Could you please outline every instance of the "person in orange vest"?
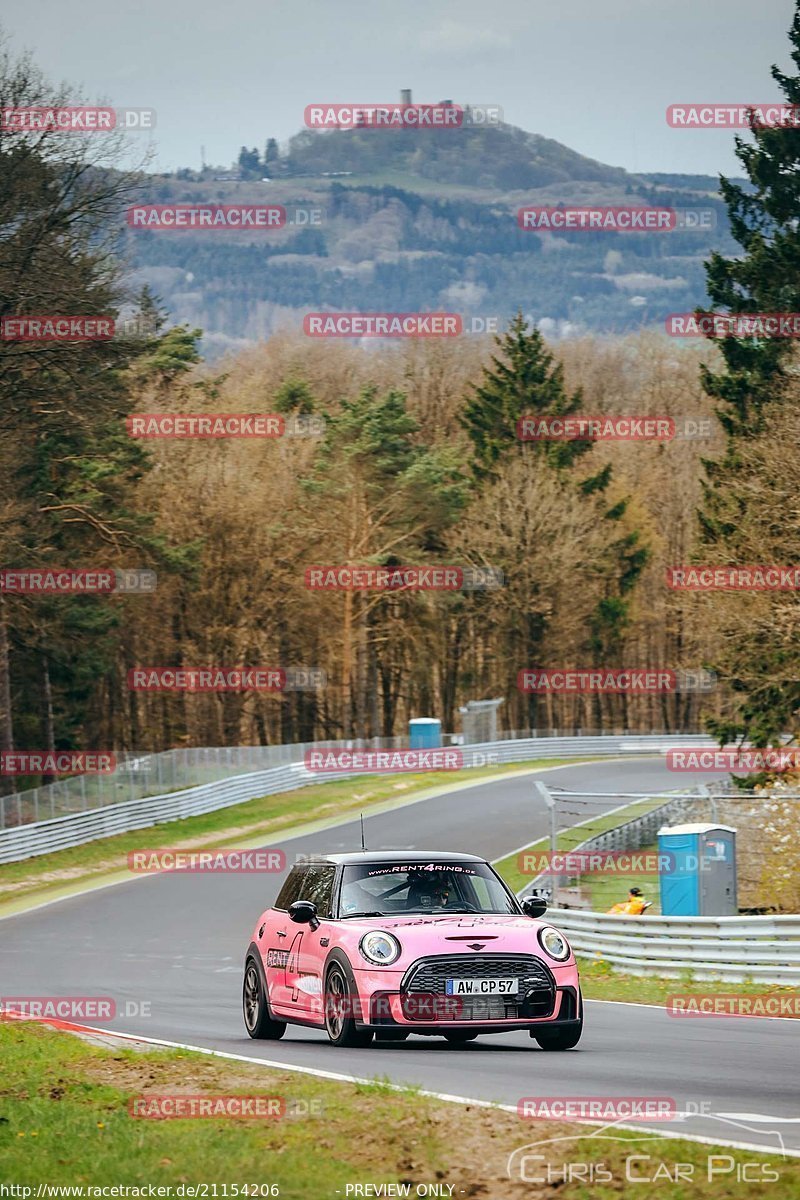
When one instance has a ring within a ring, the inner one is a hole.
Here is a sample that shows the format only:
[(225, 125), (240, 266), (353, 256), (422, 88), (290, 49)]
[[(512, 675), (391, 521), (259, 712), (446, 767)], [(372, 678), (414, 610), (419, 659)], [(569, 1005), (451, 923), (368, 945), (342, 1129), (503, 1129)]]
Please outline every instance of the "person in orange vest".
[(612, 914), (631, 915), (641, 915), (645, 910), (649, 906), (642, 896), (641, 890), (637, 887), (633, 887), (629, 889), (627, 901), (619, 902), (607, 911)]

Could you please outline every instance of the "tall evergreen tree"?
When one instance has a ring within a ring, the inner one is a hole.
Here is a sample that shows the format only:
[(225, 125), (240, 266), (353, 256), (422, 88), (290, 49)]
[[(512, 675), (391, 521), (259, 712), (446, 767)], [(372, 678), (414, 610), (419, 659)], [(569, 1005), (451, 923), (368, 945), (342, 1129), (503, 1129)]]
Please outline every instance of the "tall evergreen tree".
[[(737, 136), (736, 153), (749, 182), (744, 186), (722, 176), (720, 183), (733, 235), (742, 248), (742, 254), (731, 259), (715, 252), (706, 264), (708, 292), (716, 309), (736, 314), (800, 311), (800, 142), (796, 125), (790, 121), (774, 127), (759, 126), (753, 115), (749, 141)], [(791, 399), (785, 394), (792, 381), (796, 354), (792, 339), (726, 336), (715, 339), (723, 359), (723, 368), (703, 370), (704, 389), (718, 402), (717, 412), (726, 435), (725, 453), (718, 461), (705, 461), (704, 503), (700, 514), (702, 557), (721, 563), (739, 563), (750, 482), (742, 450), (763, 433), (769, 414)], [(742, 676), (735, 671), (729, 683), (741, 699), (737, 718), (712, 724), (722, 741), (746, 735), (762, 745), (774, 742), (790, 725), (800, 706), (800, 682), (785, 681), (786, 667), (762, 640), (757, 648), (740, 641)], [(800, 3), (796, 3), (789, 39), (796, 74), (786, 74), (774, 65), (771, 73), (789, 105), (800, 105)], [(758, 686), (753, 686), (753, 653), (760, 665)]]
[[(528, 331), (525, 319), (519, 312), (503, 336), (497, 339), (498, 351), (492, 358), (492, 368), (484, 371), (483, 381), (474, 387), (474, 393), (466, 402), (461, 422), (469, 437), (473, 450), (472, 470), (477, 479), (492, 477), (503, 453), (511, 447), (520, 446), (517, 430), (517, 422), (526, 415), (541, 417), (566, 416), (580, 412), (582, 401), (580, 390), (569, 395), (564, 387), (563, 370), (548, 350), (539, 329)], [(589, 442), (540, 443), (540, 448), (554, 466), (566, 466), (591, 447)]]

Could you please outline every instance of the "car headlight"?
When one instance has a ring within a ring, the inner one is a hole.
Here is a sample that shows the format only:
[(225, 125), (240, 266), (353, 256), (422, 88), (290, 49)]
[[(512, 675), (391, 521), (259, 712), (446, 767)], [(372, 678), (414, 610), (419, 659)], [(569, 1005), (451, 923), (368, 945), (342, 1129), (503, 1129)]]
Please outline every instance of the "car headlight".
[(552, 959), (563, 962), (570, 958), (571, 950), (569, 944), (563, 934), (553, 927), (545, 926), (540, 929), (538, 936), (541, 946)]
[(394, 962), (401, 955), (401, 945), (393, 935), (383, 931), (373, 931), (362, 936), (359, 946), (362, 956), (370, 962), (379, 965), (388, 965)]

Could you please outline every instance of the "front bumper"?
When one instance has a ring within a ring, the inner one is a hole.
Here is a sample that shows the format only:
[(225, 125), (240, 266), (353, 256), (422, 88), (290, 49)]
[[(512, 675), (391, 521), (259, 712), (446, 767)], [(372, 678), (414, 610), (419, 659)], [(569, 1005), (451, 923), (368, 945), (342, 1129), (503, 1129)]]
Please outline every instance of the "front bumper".
[[(355, 1015), (359, 1027), (374, 1029), (400, 1028), (420, 1033), (441, 1033), (446, 1030), (493, 1031), (529, 1030), (544, 1026), (562, 1026), (576, 1023), (581, 1017), (578, 972), (574, 962), (562, 965), (548, 964), (538, 956), (498, 954), (478, 957), (432, 956), (416, 960), (404, 971), (356, 971), (359, 1007)], [(493, 977), (517, 977), (519, 989), (515, 995), (454, 997), (446, 995), (446, 978), (489, 978)]]

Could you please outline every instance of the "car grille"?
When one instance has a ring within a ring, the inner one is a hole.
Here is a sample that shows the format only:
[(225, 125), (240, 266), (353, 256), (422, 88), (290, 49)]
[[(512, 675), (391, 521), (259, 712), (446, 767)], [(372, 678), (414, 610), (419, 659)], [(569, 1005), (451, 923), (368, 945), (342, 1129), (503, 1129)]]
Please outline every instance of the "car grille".
[[(435, 1021), (484, 1021), (543, 1018), (552, 1014), (555, 1004), (555, 980), (545, 964), (534, 956), (495, 954), (480, 955), (476, 954), (468, 956), (441, 956), (422, 959), (410, 966), (401, 986), (401, 1002), (406, 1019), (432, 1022), (429, 1011), (419, 998), (425, 996), (446, 998), (435, 1007)], [(509, 996), (478, 996), (446, 997), (446, 981), (451, 978), (471, 978), (478, 979), (517, 978), (518, 994)]]

